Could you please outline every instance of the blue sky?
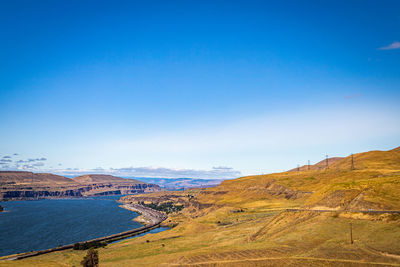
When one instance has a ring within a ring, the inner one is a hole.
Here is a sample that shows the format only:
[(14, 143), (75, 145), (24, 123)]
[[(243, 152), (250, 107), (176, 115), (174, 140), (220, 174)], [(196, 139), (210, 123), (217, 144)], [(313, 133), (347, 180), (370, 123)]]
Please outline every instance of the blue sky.
[(43, 171), (65, 174), (91, 172), (102, 172), (128, 176), (154, 176), (219, 178), (281, 171), (300, 165), (321, 160), (325, 155), (342, 156), (369, 150), (387, 150), (400, 145), (400, 26), (400, 1), (41, 1), (17, 1), (0, 2), (0, 157), (11, 157), (1, 159), (0, 168)]

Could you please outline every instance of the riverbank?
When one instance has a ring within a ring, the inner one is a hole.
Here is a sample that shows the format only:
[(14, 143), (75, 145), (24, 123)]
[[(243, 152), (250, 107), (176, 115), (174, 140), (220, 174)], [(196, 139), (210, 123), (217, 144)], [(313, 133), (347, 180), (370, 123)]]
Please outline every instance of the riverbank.
[[(144, 226), (127, 231), (115, 234), (80, 242), (78, 243), (82, 244), (87, 242), (88, 243), (104, 242), (109, 243), (129, 237), (144, 233), (159, 227), (160, 225), (167, 217), (164, 213), (144, 207), (140, 207), (140, 205), (128, 205), (123, 208), (140, 213), (142, 218), (148, 222)], [(44, 250), (28, 252), (24, 253), (4, 256), (0, 257), (0, 261), (3, 260), (15, 260), (27, 258), (45, 254), (57, 251), (68, 250), (73, 248), (75, 244), (70, 244), (68, 245), (60, 246), (53, 248)]]
[(136, 212), (140, 214), (140, 216), (136, 217), (134, 220), (147, 226), (152, 225), (163, 222), (167, 217), (168, 216), (164, 213), (138, 204), (125, 204), (120, 206), (120, 207)]

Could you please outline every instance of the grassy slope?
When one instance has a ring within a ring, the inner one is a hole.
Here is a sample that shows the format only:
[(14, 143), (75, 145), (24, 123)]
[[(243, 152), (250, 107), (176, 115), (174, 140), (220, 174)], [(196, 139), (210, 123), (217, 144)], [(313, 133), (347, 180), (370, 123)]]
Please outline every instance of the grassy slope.
[(79, 184), (70, 179), (65, 177), (48, 173), (40, 173), (9, 171), (2, 171), (0, 174), (0, 184), (4, 184), (8, 186), (50, 186), (74, 186)]
[(141, 184), (146, 184), (145, 182), (141, 182), (133, 179), (126, 179), (114, 176), (109, 175), (95, 174), (88, 174), (90, 175), (85, 175), (79, 176), (72, 178), (72, 180), (81, 184), (103, 183), (122, 183)]
[[(100, 251), (101, 266), (146, 266), (198, 264), (205, 266), (229, 266), (302, 265), (307, 264), (320, 266), (389, 264), (400, 265), (400, 215), (365, 215), (357, 213), (344, 212), (345, 208), (352, 210), (371, 208), (400, 209), (400, 149), (389, 151), (375, 151), (353, 155), (356, 170), (350, 171), (350, 157), (334, 162), (327, 170), (290, 172), (259, 176), (251, 176), (223, 182), (220, 186), (191, 192), (175, 193), (185, 198), (187, 193), (195, 195), (195, 202), (213, 204), (203, 210), (190, 206), (181, 213), (170, 216), (171, 223), (179, 222), (178, 226), (170, 230), (124, 241), (110, 245)], [(15, 262), (0, 262), (0, 266), (78, 266), (84, 252), (64, 251)], [(319, 207), (340, 208), (342, 212), (317, 213), (312, 211), (294, 212), (286, 212), (282, 209), (290, 207)], [(350, 221), (353, 225), (354, 245), (349, 245), (349, 233)], [(244, 212), (231, 212), (240, 208)]]

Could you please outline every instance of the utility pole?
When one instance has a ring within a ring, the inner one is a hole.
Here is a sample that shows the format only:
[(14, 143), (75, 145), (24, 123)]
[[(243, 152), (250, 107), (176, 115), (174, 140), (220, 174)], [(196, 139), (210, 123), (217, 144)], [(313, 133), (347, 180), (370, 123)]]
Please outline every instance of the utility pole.
[(326, 155), (326, 168), (328, 169), (329, 168), (328, 163), (328, 155)]
[(353, 240), (352, 229), (352, 223), (350, 223), (350, 244), (353, 244)]
[(310, 160), (308, 160), (308, 170), (310, 170)]
[(353, 154), (351, 154), (351, 170), (352, 170), (356, 169), (354, 167), (354, 163)]

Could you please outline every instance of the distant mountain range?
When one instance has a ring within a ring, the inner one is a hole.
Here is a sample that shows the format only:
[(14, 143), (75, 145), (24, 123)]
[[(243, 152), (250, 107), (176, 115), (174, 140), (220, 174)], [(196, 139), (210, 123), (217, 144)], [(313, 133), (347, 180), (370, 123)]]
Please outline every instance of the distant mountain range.
[(224, 179), (206, 179), (184, 178), (156, 178), (136, 177), (125, 177), (129, 179), (134, 179), (148, 183), (159, 185), (160, 187), (171, 190), (177, 190), (191, 188), (203, 188), (215, 186), (220, 184), (223, 180)]

